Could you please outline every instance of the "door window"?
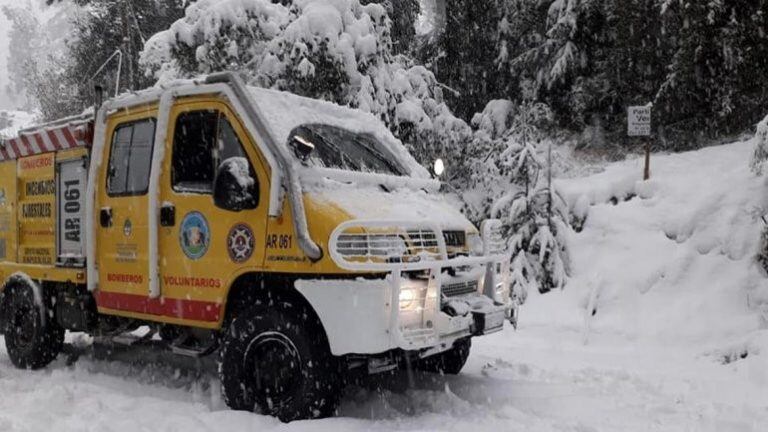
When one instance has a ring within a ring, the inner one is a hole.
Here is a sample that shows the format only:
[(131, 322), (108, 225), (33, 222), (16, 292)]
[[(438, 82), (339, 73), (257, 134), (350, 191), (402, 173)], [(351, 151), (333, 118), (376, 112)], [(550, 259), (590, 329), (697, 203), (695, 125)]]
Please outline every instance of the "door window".
[(107, 181), (107, 191), (109, 196), (118, 196), (141, 195), (145, 194), (148, 188), (151, 160), (152, 155), (155, 129), (155, 119), (146, 119), (120, 125), (114, 131), (111, 145)]
[(214, 111), (194, 111), (181, 114), (177, 119), (174, 132), (172, 170), (172, 183), (174, 190), (184, 192), (211, 193), (215, 170), (212, 150), (215, 142), (218, 114)]
[[(223, 114), (214, 110), (188, 111), (177, 117), (174, 133), (171, 179), (173, 189), (178, 192), (213, 194), (217, 174), (225, 167), (227, 173), (240, 166), (244, 166), (246, 180), (250, 181), (249, 188), (258, 192), (258, 184), (254, 170), (247, 157), (240, 140), (231, 124)], [(246, 208), (256, 208), (258, 199), (256, 195), (255, 201), (247, 204)]]

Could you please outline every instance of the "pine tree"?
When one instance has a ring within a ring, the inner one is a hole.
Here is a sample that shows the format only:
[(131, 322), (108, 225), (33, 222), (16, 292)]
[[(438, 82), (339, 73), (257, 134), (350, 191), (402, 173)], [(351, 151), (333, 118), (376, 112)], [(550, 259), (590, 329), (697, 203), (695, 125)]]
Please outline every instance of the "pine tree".
[(657, 93), (655, 106), (659, 108), (670, 135), (682, 139), (691, 138), (691, 131), (701, 131), (705, 138), (738, 132), (754, 124), (763, 116), (768, 95), (758, 76), (768, 65), (765, 29), (768, 4), (763, 1), (731, 0), (715, 0), (703, 2), (685, 0), (676, 2), (668, 1), (663, 4), (664, 30), (668, 37), (676, 41), (674, 54), (669, 64), (667, 74)]
[(496, 28), (500, 19), (499, 10), (499, 0), (444, 0), (440, 6), (443, 10), (445, 22), (421, 47), (420, 58), (435, 74), (438, 80), (450, 89), (446, 94), (449, 105), (458, 116), (467, 120), (482, 109), (488, 100), (498, 97), (505, 89), (505, 83), (494, 65), (494, 50), (497, 40)]
[(378, 3), (385, 7), (387, 13), (391, 20), (391, 36), (393, 43), (392, 49), (395, 54), (409, 54), (413, 51), (416, 35), (416, 24), (420, 11), (420, 0), (362, 0), (360, 4)]
[(488, 153), (475, 156), (470, 184), (466, 189), (467, 213), (475, 220), (491, 217), (498, 218), (502, 221), (509, 248), (512, 253), (512, 269), (513, 285), (518, 292), (524, 294), (533, 289), (543, 292), (564, 287), (570, 270), (567, 237), (570, 228), (567, 208), (564, 202), (552, 185), (547, 171), (550, 167), (542, 161), (540, 156), (546, 129), (553, 120), (551, 110), (545, 105), (529, 99), (518, 105), (508, 101), (492, 101), (481, 114), (474, 117), (473, 124), (478, 128), (474, 143)]

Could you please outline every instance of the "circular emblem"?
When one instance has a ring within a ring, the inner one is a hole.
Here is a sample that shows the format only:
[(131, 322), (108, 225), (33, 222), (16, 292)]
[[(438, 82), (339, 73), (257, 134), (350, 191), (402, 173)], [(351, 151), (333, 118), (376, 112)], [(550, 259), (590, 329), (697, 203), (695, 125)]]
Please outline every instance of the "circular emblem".
[(203, 215), (196, 211), (185, 214), (180, 227), (180, 242), (181, 248), (187, 257), (194, 260), (201, 258), (207, 252), (210, 242), (210, 232), (208, 224)]
[(235, 225), (231, 228), (227, 237), (227, 247), (230, 258), (237, 263), (241, 263), (247, 261), (252, 255), (255, 244), (255, 238), (251, 229), (248, 225), (240, 223)]

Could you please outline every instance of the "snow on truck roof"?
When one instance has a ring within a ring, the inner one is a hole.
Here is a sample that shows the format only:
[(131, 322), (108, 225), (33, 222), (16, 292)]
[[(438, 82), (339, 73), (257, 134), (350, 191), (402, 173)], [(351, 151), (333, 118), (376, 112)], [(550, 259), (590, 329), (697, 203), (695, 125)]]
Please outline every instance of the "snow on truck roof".
[(288, 145), (291, 132), (298, 126), (309, 124), (321, 124), (339, 127), (355, 133), (372, 135), (384, 146), (387, 151), (409, 170), (411, 176), (422, 178), (429, 178), (428, 172), (416, 161), (399, 140), (395, 138), (383, 122), (371, 114), (357, 109), (341, 106), (330, 102), (304, 97), (288, 92), (249, 86), (248, 88), (255, 103), (263, 116), (268, 128), (279, 145)]

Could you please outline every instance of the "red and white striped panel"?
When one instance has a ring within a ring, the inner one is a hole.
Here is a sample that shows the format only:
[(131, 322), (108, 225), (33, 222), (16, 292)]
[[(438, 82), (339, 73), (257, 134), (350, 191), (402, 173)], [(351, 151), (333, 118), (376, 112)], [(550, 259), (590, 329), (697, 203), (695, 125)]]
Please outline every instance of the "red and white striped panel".
[(31, 131), (27, 131), (14, 138), (4, 140), (0, 148), (0, 161), (5, 160), (14, 159), (26, 156), (78, 147), (88, 147), (92, 145), (91, 122), (71, 124), (48, 128), (43, 128)]

